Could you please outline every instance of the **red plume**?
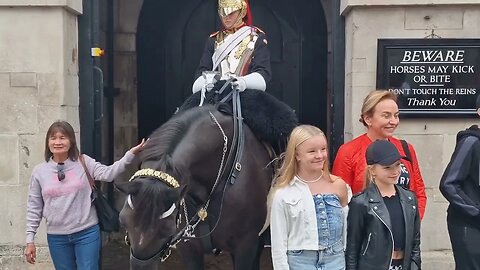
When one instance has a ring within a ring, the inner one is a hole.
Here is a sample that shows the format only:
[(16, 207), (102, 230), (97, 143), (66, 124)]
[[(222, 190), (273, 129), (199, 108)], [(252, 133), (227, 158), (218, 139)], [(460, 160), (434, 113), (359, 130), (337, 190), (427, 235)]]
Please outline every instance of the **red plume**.
[(252, 18), (249, 4), (248, 0), (244, 0), (246, 4), (246, 17), (245, 15), (246, 20), (245, 23), (250, 26), (251, 26), (253, 22), (252, 23)]

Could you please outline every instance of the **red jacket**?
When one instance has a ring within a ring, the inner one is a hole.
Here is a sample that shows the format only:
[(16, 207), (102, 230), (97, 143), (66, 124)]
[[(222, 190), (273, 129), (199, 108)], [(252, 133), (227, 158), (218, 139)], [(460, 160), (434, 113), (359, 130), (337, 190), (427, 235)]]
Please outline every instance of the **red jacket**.
[[(364, 134), (342, 145), (339, 149), (333, 165), (332, 174), (339, 176), (351, 187), (353, 194), (361, 192), (364, 187), (364, 175), (366, 164), (365, 154), (368, 146), (372, 141), (366, 134)], [(424, 214), (427, 200), (426, 198), (424, 181), (421, 175), (415, 151), (412, 145), (408, 144), (411, 156), (412, 162), (402, 160), (402, 162), (410, 174), (410, 189), (414, 192), (418, 199), (418, 205), (420, 216), (422, 219)], [(394, 144), (402, 156), (406, 156), (400, 141), (392, 136), (389, 141)]]

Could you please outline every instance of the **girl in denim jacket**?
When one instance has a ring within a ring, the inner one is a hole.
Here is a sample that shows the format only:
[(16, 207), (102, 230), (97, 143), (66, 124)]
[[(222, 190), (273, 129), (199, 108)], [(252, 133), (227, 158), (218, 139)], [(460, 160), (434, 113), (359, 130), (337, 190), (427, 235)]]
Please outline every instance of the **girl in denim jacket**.
[(344, 247), (344, 234), (345, 216), (344, 212), (348, 203), (348, 188), (343, 180), (329, 173), (328, 150), (326, 138), (323, 132), (315, 126), (302, 125), (295, 128), (291, 133), (282, 165), (279, 171), (273, 191), (273, 198), (271, 212), (271, 236), (273, 265), (275, 270), (293, 270), (316, 269), (340, 270), (345, 268)]

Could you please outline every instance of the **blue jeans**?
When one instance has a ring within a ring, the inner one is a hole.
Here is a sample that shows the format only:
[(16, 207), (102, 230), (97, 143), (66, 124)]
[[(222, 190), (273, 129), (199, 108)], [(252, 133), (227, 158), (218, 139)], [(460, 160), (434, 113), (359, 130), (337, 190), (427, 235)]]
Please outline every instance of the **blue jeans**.
[(290, 270), (345, 270), (345, 259), (342, 240), (339, 243), (335, 245), (324, 250), (291, 250), (287, 251), (288, 263)]
[(101, 243), (101, 236), (99, 226), (96, 225), (76, 233), (65, 235), (61, 235), (47, 234), (47, 238), (49, 247), (50, 254), (56, 270), (99, 270), (99, 259)]

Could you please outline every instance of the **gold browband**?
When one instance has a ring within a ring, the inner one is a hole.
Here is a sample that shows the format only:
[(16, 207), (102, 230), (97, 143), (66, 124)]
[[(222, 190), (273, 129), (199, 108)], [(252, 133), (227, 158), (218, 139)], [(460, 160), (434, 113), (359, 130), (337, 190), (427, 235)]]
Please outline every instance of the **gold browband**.
[(155, 178), (162, 181), (163, 182), (174, 188), (178, 188), (180, 186), (178, 182), (175, 178), (168, 174), (162, 171), (155, 171), (157, 170), (146, 168), (148, 169), (143, 169), (139, 170), (131, 177), (129, 181), (132, 181), (134, 178), (139, 177), (146, 176)]

